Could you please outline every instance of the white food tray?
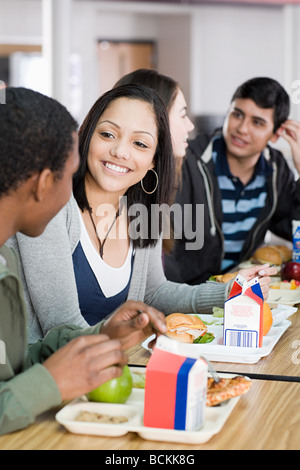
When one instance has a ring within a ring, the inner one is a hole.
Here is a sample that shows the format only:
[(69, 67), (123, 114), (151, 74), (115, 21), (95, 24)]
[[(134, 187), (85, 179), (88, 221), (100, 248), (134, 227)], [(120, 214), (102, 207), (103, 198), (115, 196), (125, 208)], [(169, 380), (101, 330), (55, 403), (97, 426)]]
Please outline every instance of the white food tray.
[[(280, 289), (271, 288), (267, 299), (267, 303), (272, 306), (274, 306), (278, 304), (282, 304), (290, 306), (294, 306), (295, 305), (300, 304), (300, 288), (294, 289), (290, 289), (278, 288)], [(249, 261), (240, 264), (238, 268), (242, 269), (251, 267), (255, 266)], [(272, 284), (275, 284), (282, 281), (280, 276), (272, 276)], [(282, 266), (277, 266), (278, 272), (280, 272)]]
[[(82, 397), (73, 401), (60, 410), (56, 415), (56, 420), (67, 429), (70, 433), (99, 436), (109, 436), (114, 437), (126, 435), (129, 432), (134, 432), (144, 439), (148, 440), (192, 444), (201, 444), (207, 442), (216, 434), (220, 432), (235, 406), (241, 397), (232, 398), (221, 406), (213, 407), (206, 407), (204, 423), (203, 427), (197, 431), (181, 431), (177, 430), (145, 427), (143, 423), (144, 395), (144, 389), (134, 389), (126, 404), (117, 404), (89, 402), (86, 397)], [(81, 422), (75, 420), (81, 411), (87, 411), (109, 415), (124, 416), (128, 417), (128, 422), (120, 424), (109, 424)], [(235, 375), (226, 374), (224, 377), (234, 377)]]
[(270, 304), (278, 304), (278, 303), (290, 306), (292, 306), (300, 303), (300, 289), (298, 288), (293, 290), (285, 289), (274, 289), (270, 288), (269, 295), (267, 301)]
[[(214, 333), (215, 337), (214, 342), (203, 344), (185, 344), (181, 343), (181, 349), (182, 353), (190, 357), (198, 357), (202, 355), (210, 361), (235, 363), (244, 364), (256, 364), (261, 358), (269, 355), (282, 336), (292, 323), (287, 319), (297, 311), (297, 308), (290, 307), (285, 305), (279, 305), (277, 309), (272, 310), (274, 322), (272, 327), (268, 334), (263, 339), (263, 346), (260, 348), (253, 348), (226, 346), (222, 345), (223, 339), (223, 325), (208, 325), (208, 332)], [(216, 318), (211, 315), (199, 315), (205, 322), (217, 321), (221, 322), (224, 320)], [(156, 337), (153, 335), (143, 342), (142, 346), (146, 349), (150, 351), (148, 344)]]

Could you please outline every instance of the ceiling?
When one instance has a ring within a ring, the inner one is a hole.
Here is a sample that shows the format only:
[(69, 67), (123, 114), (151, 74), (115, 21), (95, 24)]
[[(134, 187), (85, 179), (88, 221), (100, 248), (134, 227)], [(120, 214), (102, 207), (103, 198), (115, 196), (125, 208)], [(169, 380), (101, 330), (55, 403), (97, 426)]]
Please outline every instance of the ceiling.
[[(119, 2), (130, 3), (134, 2), (143, 3), (157, 3), (166, 4), (170, 3), (187, 5), (192, 4), (210, 4), (214, 3), (241, 4), (256, 4), (267, 5), (265, 4), (274, 5), (296, 4), (300, 4), (300, 0), (108, 0), (111, 2)], [(107, 3), (107, 0), (93, 0), (102, 3)], [(85, 1), (83, 0), (76, 0), (79, 1)]]

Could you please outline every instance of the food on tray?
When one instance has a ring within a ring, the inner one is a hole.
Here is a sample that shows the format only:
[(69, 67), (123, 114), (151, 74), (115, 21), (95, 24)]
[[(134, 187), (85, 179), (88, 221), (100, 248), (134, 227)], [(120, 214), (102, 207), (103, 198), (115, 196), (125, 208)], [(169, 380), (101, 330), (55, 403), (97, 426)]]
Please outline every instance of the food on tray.
[(263, 305), (263, 336), (266, 336), (270, 330), (273, 324), (273, 317), (272, 312), (267, 302), (264, 302)]
[(220, 378), (220, 382), (215, 382), (214, 378), (209, 378), (208, 380), (207, 397), (206, 406), (210, 407), (215, 406), (231, 398), (243, 395), (249, 390), (252, 384), (251, 381), (241, 376), (237, 376), (233, 378)]
[(238, 273), (237, 272), (231, 273), (230, 272), (222, 275), (215, 275), (210, 277), (209, 280), (222, 283), (226, 283), (232, 280), (236, 277)]
[(199, 337), (194, 339), (193, 343), (198, 344), (203, 344), (212, 342), (215, 338), (214, 334), (208, 332)]
[(253, 255), (252, 260), (254, 263), (265, 264), (274, 264), (280, 267), (284, 263), (289, 262), (292, 258), (292, 251), (287, 246), (281, 245), (266, 245), (257, 249)]
[(224, 308), (218, 307), (213, 307), (213, 315), (211, 316), (218, 318), (223, 318), (224, 316)]
[[(248, 379), (242, 376), (237, 376), (233, 378), (220, 378), (220, 382), (216, 383), (213, 378), (208, 378), (207, 383), (207, 397), (206, 406), (210, 407), (218, 404), (231, 398), (239, 396), (244, 394), (251, 388), (252, 382)], [(140, 374), (144, 376), (144, 380), (143, 383), (145, 388), (145, 372)]]
[(280, 281), (272, 283), (271, 288), (273, 289), (292, 290), (300, 289), (300, 281), (298, 280), (293, 279), (290, 281), (286, 281), (288, 280), (282, 281)]
[(288, 262), (283, 264), (281, 271), (281, 279), (283, 280), (292, 281), (290, 280), (300, 281), (300, 263), (294, 262)]
[(207, 327), (199, 317), (195, 315), (191, 315), (180, 313), (173, 313), (166, 317), (167, 332), (167, 336), (180, 342), (187, 343), (193, 343), (197, 338), (202, 337), (207, 333)]
[(127, 417), (123, 416), (114, 416), (106, 415), (88, 411), (81, 411), (79, 415), (77, 416), (76, 421), (85, 422), (99, 423), (104, 424), (119, 424), (123, 423), (128, 422), (128, 421)]
[(133, 386), (133, 383), (131, 373), (129, 368), (126, 364), (123, 369), (123, 373), (120, 377), (116, 378), (104, 383), (104, 384), (87, 394), (88, 400), (98, 402), (121, 403), (125, 403), (131, 394)]
[(131, 372), (133, 383), (133, 388), (139, 388), (144, 389), (145, 387), (145, 376), (144, 372)]

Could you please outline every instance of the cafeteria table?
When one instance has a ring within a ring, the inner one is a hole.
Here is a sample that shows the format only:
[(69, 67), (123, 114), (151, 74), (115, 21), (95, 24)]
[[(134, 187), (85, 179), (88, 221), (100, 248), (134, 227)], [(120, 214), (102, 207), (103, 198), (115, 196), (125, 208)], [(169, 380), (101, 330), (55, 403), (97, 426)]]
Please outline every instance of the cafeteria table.
[[(146, 440), (131, 432), (123, 436), (117, 437), (107, 437), (72, 434), (55, 421), (55, 416), (58, 409), (54, 409), (39, 416), (34, 424), (23, 430), (8, 434), (0, 437), (0, 450), (89, 450), (132, 451), (132, 455), (139, 450), (149, 451), (154, 450), (166, 451), (170, 450), (183, 451), (193, 454), (200, 450), (300, 450), (300, 384), (284, 382), (259, 380), (253, 380), (253, 385), (247, 394), (241, 397), (220, 432), (203, 444), (179, 444)], [(98, 464), (101, 457), (101, 453), (97, 456)]]
[[(279, 340), (272, 351), (269, 356), (263, 357), (255, 364), (251, 364), (219, 362), (213, 362), (214, 368), (219, 372), (233, 373), (246, 375), (251, 378), (258, 379), (300, 382), (300, 309), (288, 319), (292, 323)], [(150, 352), (143, 347), (141, 343), (130, 350), (130, 361), (132, 365), (146, 365), (150, 357)]]
[[(107, 437), (72, 434), (68, 431), (55, 420), (55, 415), (62, 407), (51, 410), (39, 416), (34, 424), (23, 430), (0, 436), (0, 450), (86, 450), (127, 451), (126, 455), (141, 450), (150, 452), (155, 450), (160, 452), (171, 450), (187, 452), (191, 455), (200, 450), (300, 450), (300, 324), (300, 310), (291, 317), (292, 324), (283, 335), (269, 356), (262, 359), (255, 365), (239, 364), (214, 363), (214, 367), (220, 372), (231, 373), (242, 373), (249, 376), (252, 381), (252, 386), (248, 393), (241, 397), (219, 433), (203, 444), (180, 444), (146, 440), (131, 432), (119, 437)], [(144, 368), (151, 354), (139, 344), (128, 351), (129, 357), (129, 364)]]

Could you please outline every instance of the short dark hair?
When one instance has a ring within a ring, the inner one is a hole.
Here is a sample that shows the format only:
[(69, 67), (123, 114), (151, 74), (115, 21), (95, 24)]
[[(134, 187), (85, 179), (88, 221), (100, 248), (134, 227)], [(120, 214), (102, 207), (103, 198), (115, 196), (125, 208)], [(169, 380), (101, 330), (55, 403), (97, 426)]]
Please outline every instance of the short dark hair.
[(172, 78), (166, 75), (162, 74), (157, 71), (153, 69), (148, 69), (142, 68), (134, 71), (125, 75), (115, 84), (114, 88), (122, 85), (129, 84), (139, 84), (147, 86), (156, 91), (164, 103), (169, 112), (176, 98), (178, 91), (180, 87), (179, 83)]
[[(73, 179), (73, 189), (75, 198), (81, 210), (91, 210), (88, 202), (85, 189), (85, 177), (87, 169), (87, 162), (90, 142), (98, 122), (101, 116), (110, 104), (114, 101), (121, 98), (126, 98), (144, 101), (149, 104), (153, 110), (155, 116), (158, 132), (158, 142), (154, 158), (154, 162), (155, 170), (158, 176), (159, 182), (157, 189), (153, 194), (146, 194), (142, 188), (140, 182), (130, 187), (126, 192), (128, 209), (134, 204), (141, 204), (147, 208), (148, 220), (144, 224), (148, 223), (149, 231), (149, 236), (144, 239), (140, 238), (136, 240), (132, 240), (135, 247), (144, 247), (155, 244), (161, 231), (161, 227), (159, 227), (159, 233), (154, 236), (151, 230), (151, 208), (152, 204), (170, 204), (172, 200), (172, 195), (174, 191), (174, 160), (172, 152), (172, 144), (169, 126), (167, 110), (157, 93), (147, 87), (141, 85), (133, 84), (118, 87), (108, 91), (98, 99), (89, 112), (79, 130), (79, 142), (80, 164), (79, 168)], [(144, 187), (150, 190), (155, 187), (156, 179), (152, 171), (148, 171), (143, 180)]]
[(24, 88), (16, 88), (8, 87), (5, 91), (5, 104), (0, 105), (0, 197), (16, 189), (32, 175), (45, 169), (50, 169), (59, 178), (74, 144), (72, 133), (77, 130), (77, 123), (64, 106), (53, 99), (35, 91)]
[(236, 99), (250, 99), (254, 101), (257, 106), (266, 109), (274, 108), (274, 132), (276, 132), (283, 122), (287, 121), (290, 111), (290, 100), (288, 94), (280, 84), (276, 80), (266, 77), (257, 77), (247, 81), (238, 87), (233, 96), (231, 102), (232, 102)]

